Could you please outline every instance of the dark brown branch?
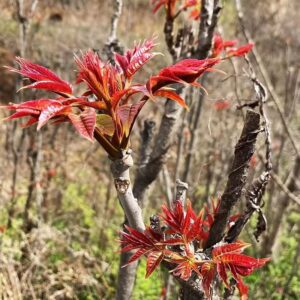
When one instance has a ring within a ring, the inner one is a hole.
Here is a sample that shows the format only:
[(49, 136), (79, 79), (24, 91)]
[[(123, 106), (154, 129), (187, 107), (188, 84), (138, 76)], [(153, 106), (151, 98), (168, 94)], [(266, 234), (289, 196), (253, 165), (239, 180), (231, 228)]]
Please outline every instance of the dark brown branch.
[(228, 242), (232, 242), (237, 239), (242, 230), (254, 212), (258, 212), (258, 218), (257, 227), (254, 234), (257, 241), (262, 232), (266, 230), (267, 223), (264, 215), (261, 209), (262, 205), (263, 207), (262, 198), (264, 193), (271, 176), (270, 173), (272, 169), (271, 154), (271, 136), (269, 126), (269, 122), (265, 110), (265, 105), (267, 98), (267, 92), (264, 86), (257, 78), (251, 63), (246, 56), (246, 58), (250, 72), (249, 76), (253, 84), (256, 95), (256, 101), (251, 103), (255, 106), (254, 107), (259, 106), (260, 113), (263, 118), (263, 124), (265, 136), (265, 144), (266, 146), (265, 159), (259, 156), (264, 163), (265, 169), (263, 173), (256, 179), (248, 190), (246, 194), (247, 205), (246, 210), (233, 226), (230, 229), (225, 240)]
[(231, 210), (240, 198), (247, 179), (247, 171), (249, 167), (249, 162), (254, 152), (257, 135), (260, 131), (260, 115), (257, 113), (249, 110), (247, 112), (244, 127), (240, 138), (235, 148), (234, 157), (228, 178), (225, 190), (221, 197), (220, 207), (218, 212), (215, 217), (215, 220), (210, 231), (209, 237), (206, 244), (206, 248), (209, 248), (220, 241), (223, 237)]

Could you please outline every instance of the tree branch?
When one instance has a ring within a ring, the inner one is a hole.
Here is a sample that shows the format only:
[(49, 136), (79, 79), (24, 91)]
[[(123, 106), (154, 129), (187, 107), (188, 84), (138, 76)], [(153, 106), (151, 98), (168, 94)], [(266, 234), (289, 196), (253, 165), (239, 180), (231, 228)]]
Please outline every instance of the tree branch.
[(123, 153), (123, 157), (121, 159), (113, 160), (111, 162), (111, 171), (113, 175), (115, 186), (117, 192), (118, 198), (128, 220), (130, 226), (135, 229), (139, 231), (144, 231), (145, 227), (143, 220), (141, 208), (139, 206), (137, 200), (134, 196), (133, 193), (129, 174), (129, 170), (132, 165), (133, 167), (133, 160), (131, 154), (131, 150), (127, 150), (127, 151)]
[(216, 27), (218, 20), (222, 7), (220, 0), (201, 0), (201, 19), (198, 38), (198, 44), (193, 56), (199, 59), (202, 59), (208, 57), (212, 44), (215, 27)]
[(248, 110), (246, 116), (244, 127), (240, 138), (235, 148), (234, 158), (233, 161), (228, 178), (225, 190), (221, 197), (220, 207), (215, 217), (215, 220), (211, 228), (205, 248), (209, 248), (220, 241), (223, 237), (224, 231), (225, 231), (229, 216), (232, 209), (241, 196), (243, 187), (245, 186), (247, 175), (247, 171), (249, 167), (249, 162), (254, 152), (257, 135), (260, 131), (260, 116), (258, 113)]

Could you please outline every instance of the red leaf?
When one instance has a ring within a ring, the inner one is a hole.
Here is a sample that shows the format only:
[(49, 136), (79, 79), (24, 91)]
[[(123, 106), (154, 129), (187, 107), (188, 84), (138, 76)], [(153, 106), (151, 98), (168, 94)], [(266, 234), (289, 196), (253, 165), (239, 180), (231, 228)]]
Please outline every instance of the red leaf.
[(23, 87), (26, 88), (31, 88), (42, 89), (52, 91), (63, 95), (68, 94), (72, 94), (72, 86), (68, 82), (64, 81), (60, 78), (53, 72), (46, 68), (37, 64), (35, 64), (30, 61), (23, 58), (17, 57), (16, 60), (20, 67), (20, 70), (9, 67), (9, 70), (18, 73), (35, 81), (36, 83)]
[(141, 109), (145, 103), (141, 101), (137, 103), (129, 105), (123, 105), (119, 107), (118, 108), (116, 114), (122, 123), (123, 133), (126, 137), (128, 137), (130, 133), (136, 119)]
[(228, 51), (228, 55), (231, 56), (244, 56), (246, 54), (251, 51), (254, 45), (253, 43), (248, 43), (250, 44), (247, 44), (236, 49)]
[(182, 279), (186, 281), (191, 277), (193, 269), (192, 268), (189, 262), (190, 261), (184, 261), (176, 266), (176, 268), (172, 270), (172, 272), (174, 276), (178, 276)]
[(63, 114), (63, 115), (71, 112), (71, 108), (67, 106), (59, 105), (49, 105), (46, 109), (42, 110), (42, 111), (39, 117), (37, 129), (38, 130), (43, 126), (52, 118), (59, 115)]
[(225, 266), (223, 265), (225, 264), (217, 264), (217, 271), (220, 277), (227, 287), (229, 287), (228, 279)]
[(94, 138), (93, 136), (96, 123), (96, 113), (94, 109), (92, 108), (88, 108), (83, 111), (80, 115), (72, 114), (72, 113), (68, 115), (69, 118), (71, 122), (80, 135), (89, 140), (93, 142)]
[(224, 41), (221, 35), (217, 34), (214, 36), (213, 43), (213, 50), (212, 57), (216, 57), (220, 55), (222, 51), (226, 50), (226, 48), (230, 48), (235, 46), (237, 42), (236, 40), (232, 40)]
[(148, 89), (153, 93), (159, 89), (167, 85), (177, 82), (183, 84), (193, 84), (197, 78), (198, 78), (206, 72), (210, 70), (215, 65), (221, 61), (217, 58), (212, 59), (206, 59), (202, 60), (192, 59), (186, 59), (165, 68), (160, 71), (157, 76), (151, 77), (147, 84)]
[(215, 266), (214, 264), (210, 263), (204, 263), (201, 267), (201, 273), (203, 277), (202, 282), (203, 289), (207, 298), (210, 299), (211, 299), (211, 284), (213, 279), (214, 279), (216, 271)]
[(239, 254), (240, 253), (245, 249), (251, 245), (242, 241), (237, 241), (237, 242), (223, 245), (215, 247), (212, 251), (212, 255), (214, 259), (218, 259), (220, 257), (225, 254), (230, 254), (235, 253)]
[(242, 279), (238, 279), (240, 280), (237, 280), (237, 287), (239, 291), (241, 298), (241, 300), (248, 300), (248, 286), (243, 283)]
[(34, 114), (39, 115), (39, 112), (38, 111), (26, 109), (27, 110), (24, 110), (18, 111), (8, 117), (4, 119), (3, 120), (3, 121), (7, 121), (20, 118), (30, 116)]
[(176, 92), (169, 90), (159, 90), (153, 94), (155, 95), (153, 96), (165, 97), (172, 100), (176, 101), (178, 104), (187, 109), (188, 109), (188, 107), (186, 103), (185, 104), (185, 100), (180, 97)]
[(152, 10), (153, 13), (155, 13), (163, 6), (167, 4), (168, 0), (152, 0), (152, 5), (154, 5), (153, 9)]
[(227, 100), (218, 100), (214, 103), (214, 107), (216, 111), (219, 111), (227, 109), (230, 107), (230, 102)]
[(86, 53), (82, 54), (82, 57), (75, 56), (75, 61), (78, 67), (79, 71), (77, 75), (77, 83), (84, 82), (88, 87), (90, 92), (97, 96), (98, 100), (110, 101), (110, 95), (115, 93), (116, 84), (117, 80), (117, 71), (115, 67), (109, 64), (104, 64), (100, 59), (97, 53), (89, 49)]
[(130, 79), (144, 64), (156, 55), (156, 53), (150, 53), (151, 49), (155, 46), (153, 39), (149, 40), (147, 40), (140, 44), (136, 45), (134, 49), (130, 50), (127, 51), (124, 56), (121, 55), (117, 53), (115, 55), (115, 59), (119, 67), (123, 72), (126, 77)]
[(121, 267), (125, 267), (131, 263), (137, 260), (148, 251), (144, 249), (140, 249), (134, 253), (130, 258), (126, 264)]
[(40, 116), (41, 112), (45, 110), (50, 107), (62, 107), (62, 105), (60, 101), (49, 99), (41, 99), (37, 100), (31, 100), (23, 103), (17, 104), (12, 104), (5, 106), (0, 107), (6, 109), (10, 110), (14, 110), (17, 112), (3, 120), (10, 120), (29, 116), (34, 118), (35, 119), (30, 119), (30, 122), (26, 123), (26, 127), (35, 123), (38, 117)]
[(51, 81), (38, 81), (28, 85), (27, 85), (19, 89), (19, 91), (23, 89), (31, 89), (29, 88), (36, 89), (41, 89), (55, 92), (61, 94), (71, 94), (72, 92), (72, 91), (69, 86), (64, 83)]
[(164, 256), (164, 253), (160, 251), (161, 252), (152, 252), (148, 255), (147, 260), (146, 270), (146, 274), (145, 278), (149, 277), (157, 267), (160, 263), (162, 260)]
[(122, 251), (127, 251), (135, 249), (143, 249), (148, 251), (149, 250), (157, 249), (160, 247), (156, 247), (156, 244), (162, 240), (162, 235), (158, 234), (154, 234), (151, 228), (146, 228), (145, 232), (140, 232), (132, 228), (125, 225), (125, 227), (128, 232), (121, 232), (122, 237), (121, 242), (123, 246)]
[(225, 264), (230, 264), (236, 266), (248, 268), (258, 268), (263, 266), (263, 265), (271, 259), (268, 258), (258, 259), (248, 256), (242, 254), (238, 254), (232, 253), (234, 254), (224, 254), (218, 258), (218, 262), (219, 261)]

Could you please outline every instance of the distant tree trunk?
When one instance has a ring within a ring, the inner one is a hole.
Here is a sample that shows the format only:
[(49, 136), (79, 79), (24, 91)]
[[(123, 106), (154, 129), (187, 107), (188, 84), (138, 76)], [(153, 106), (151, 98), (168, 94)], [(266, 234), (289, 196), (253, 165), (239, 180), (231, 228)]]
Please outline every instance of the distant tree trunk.
[[(268, 256), (272, 254), (272, 250), (281, 225), (286, 211), (289, 205), (290, 201), (290, 197), (286, 194), (282, 193), (277, 202), (272, 204), (276, 206), (276, 210), (272, 219), (271, 228), (269, 233), (265, 237), (263, 241), (262, 248), (261, 252), (263, 256)], [(294, 164), (293, 170), (288, 179), (287, 186), (288, 190), (292, 193), (296, 191), (297, 187), (297, 181), (300, 175), (300, 158), (297, 158)]]

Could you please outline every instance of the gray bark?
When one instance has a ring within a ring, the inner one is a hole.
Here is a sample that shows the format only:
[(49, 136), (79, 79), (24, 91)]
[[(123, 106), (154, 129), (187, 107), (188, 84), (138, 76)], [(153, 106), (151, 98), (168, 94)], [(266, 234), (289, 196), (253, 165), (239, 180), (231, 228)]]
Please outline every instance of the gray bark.
[[(111, 169), (113, 176), (118, 198), (123, 209), (125, 213), (129, 226), (139, 231), (144, 231), (145, 227), (143, 220), (142, 213), (141, 209), (136, 199), (133, 194), (132, 189), (129, 173), (130, 168), (133, 164), (131, 153), (131, 149), (123, 153), (123, 158), (116, 160), (111, 161)], [(122, 253), (120, 260), (120, 266), (119, 271), (116, 298), (118, 300), (123, 300), (130, 299), (134, 284), (137, 264), (137, 262), (123, 268), (122, 266), (127, 263), (128, 259), (133, 254), (129, 252), (130, 253)]]

